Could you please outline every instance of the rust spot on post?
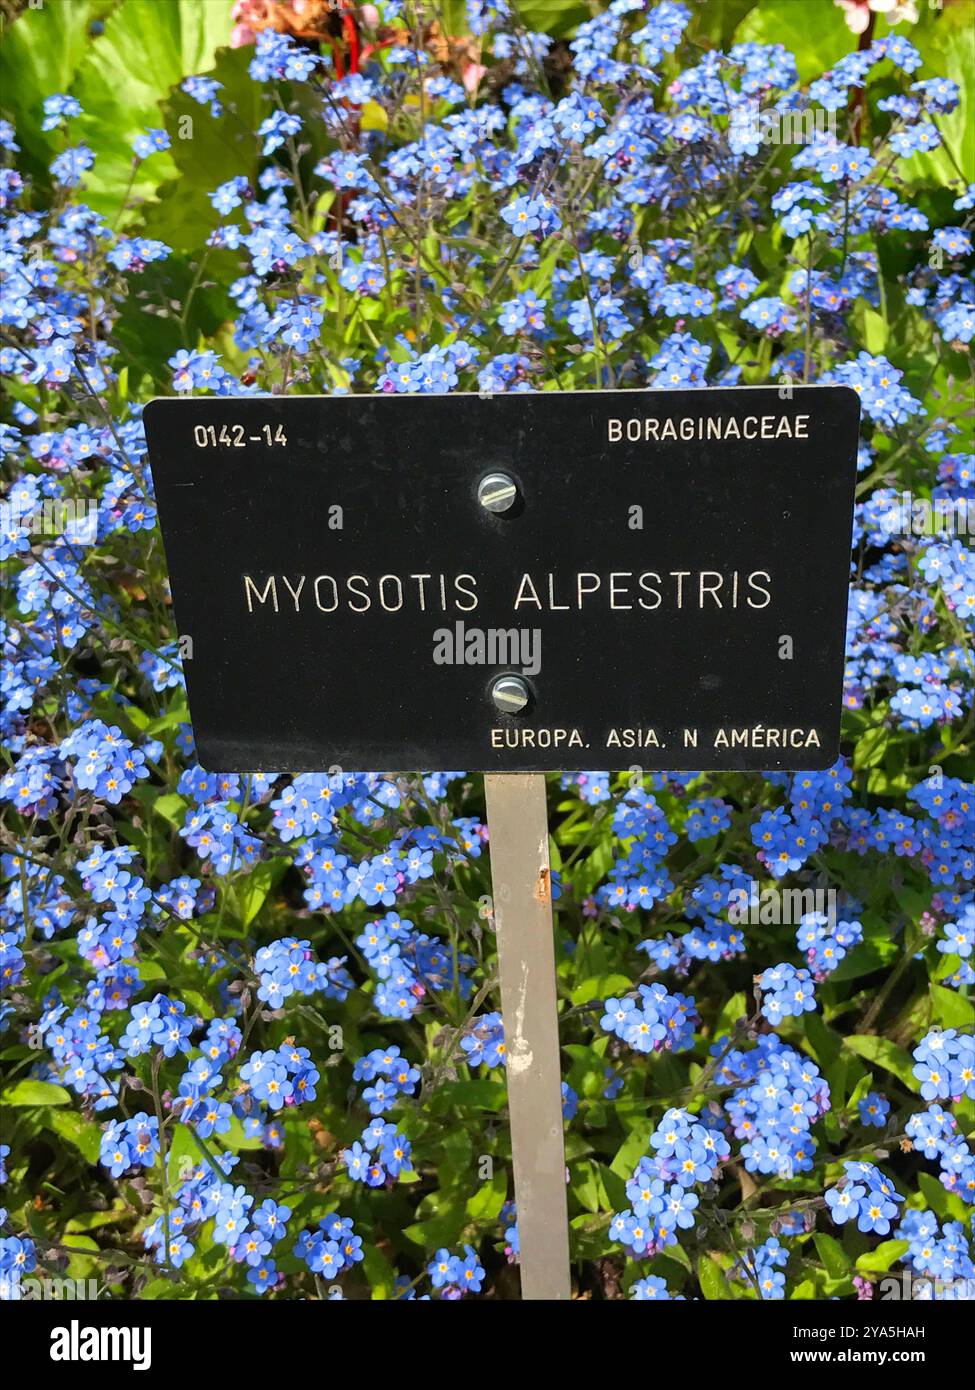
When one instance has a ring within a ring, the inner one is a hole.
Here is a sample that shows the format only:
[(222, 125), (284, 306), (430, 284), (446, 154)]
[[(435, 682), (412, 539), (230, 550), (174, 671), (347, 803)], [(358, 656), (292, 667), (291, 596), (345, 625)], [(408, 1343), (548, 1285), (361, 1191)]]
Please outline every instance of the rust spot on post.
[(539, 903), (547, 904), (551, 899), (550, 871), (548, 867), (543, 867), (539, 871), (536, 883), (535, 892), (534, 896)]

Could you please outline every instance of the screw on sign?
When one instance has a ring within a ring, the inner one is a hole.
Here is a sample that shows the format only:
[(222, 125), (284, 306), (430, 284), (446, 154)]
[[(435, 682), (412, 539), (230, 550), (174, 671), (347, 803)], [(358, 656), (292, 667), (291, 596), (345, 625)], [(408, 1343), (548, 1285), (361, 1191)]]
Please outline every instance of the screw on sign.
[[(824, 770), (837, 757), (859, 402), (848, 387), (773, 388), (478, 395), (158, 399), (145, 408), (145, 421), (179, 631), (188, 638), (187, 695), (201, 764), (219, 770), (477, 771), (485, 772), (523, 1296), (569, 1298), (569, 1258), (545, 770)], [(217, 556), (200, 541), (200, 517), (216, 518)], [(389, 668), (409, 673), (409, 680), (388, 682)]]

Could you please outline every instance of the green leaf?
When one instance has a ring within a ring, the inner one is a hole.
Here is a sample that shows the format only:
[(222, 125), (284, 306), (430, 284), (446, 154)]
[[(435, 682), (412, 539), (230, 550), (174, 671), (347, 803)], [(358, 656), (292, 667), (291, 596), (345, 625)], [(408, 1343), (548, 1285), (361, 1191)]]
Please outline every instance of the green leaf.
[(715, 1025), (714, 1032), (714, 1037), (721, 1037), (731, 1032), (734, 1025), (740, 1018), (747, 1016), (748, 1010), (748, 1004), (744, 993), (739, 991), (726, 1000), (722, 1007)]
[(171, 1299), (173, 1295), (173, 1285), (171, 1281), (163, 1278), (156, 1278), (149, 1281), (140, 1288), (138, 1295), (140, 1300)]
[(570, 1228), (570, 1256), (572, 1260), (595, 1260), (607, 1255), (612, 1248), (608, 1236), (609, 1216), (605, 1213), (598, 1215), (586, 1213), (572, 1219), (569, 1224)]
[(473, 1136), (466, 1127), (452, 1127), (445, 1131), (442, 1142), (446, 1163), (457, 1173), (468, 1171), (473, 1167)]
[(41, 132), (43, 98), (53, 94), (67, 92), (89, 45), (89, 26), (94, 15), (106, 8), (92, 0), (72, 0), (72, 3), (55, 3), (23, 10), (17, 20), (4, 26), (3, 42), (0, 46), (0, 100), (4, 115), (14, 122), (21, 151), (20, 166), (36, 178), (46, 179), (48, 163), (66, 144), (62, 132)]
[(406, 1238), (425, 1252), (431, 1253), (443, 1246), (452, 1247), (458, 1240), (467, 1223), (466, 1212), (455, 1203), (451, 1203), (435, 1215), (424, 1221), (412, 1224), (404, 1228), (402, 1233)]
[(918, 1175), (918, 1186), (929, 1208), (938, 1216), (943, 1219), (948, 1218), (948, 1193), (941, 1183), (930, 1174), (922, 1171)]
[(803, 1018), (803, 1028), (813, 1056), (816, 1061), (825, 1071), (832, 1066), (840, 1054), (842, 1043), (841, 1036), (828, 1026), (817, 1012), (807, 1012)]
[(871, 1035), (852, 1035), (844, 1038), (844, 1046), (866, 1060), (882, 1067), (894, 1074), (908, 1089), (917, 1092), (921, 1085), (913, 1074), (913, 1061), (906, 1052), (887, 1039)]
[[(232, 305), (222, 285), (229, 279), (229, 266), (236, 264), (232, 253), (221, 251), (211, 253), (199, 277), (192, 261), (178, 254), (152, 264), (127, 281), (127, 290), (113, 332), (123, 350), (136, 389), (143, 394), (170, 390), (172, 377), (167, 360), (181, 348), (196, 348), (200, 342), (213, 338), (232, 315)], [(157, 233), (152, 216), (156, 203), (147, 208), (142, 226), (128, 229), (157, 237), (170, 245), (166, 235)], [(229, 366), (233, 366), (232, 356), (221, 347)], [(197, 235), (206, 235), (197, 223)], [(150, 302), (155, 311), (146, 312)]]
[(264, 1146), (260, 1136), (247, 1137), (241, 1122), (236, 1116), (231, 1116), (230, 1127), (221, 1137), (224, 1147), (235, 1152), (254, 1150), (261, 1150)]
[(799, 3), (795, 0), (763, 0), (760, 4), (748, 14), (735, 30), (735, 41), (768, 44), (782, 44), (795, 56), (801, 82), (806, 82), (828, 69), (842, 56), (856, 47), (856, 42), (846, 25), (841, 10), (831, 4), (815, 3)]
[[(240, 174), (255, 185), (261, 160), (260, 143), (254, 131), (265, 115), (269, 96), (262, 85), (253, 81), (248, 70), (254, 50), (244, 47), (234, 50), (222, 49), (208, 75), (221, 84), (220, 99), (223, 113), (214, 116), (177, 87), (163, 104), (165, 127), (172, 142), (169, 156), (178, 174), (158, 187), (158, 200), (146, 209), (143, 223), (146, 234), (162, 240), (176, 251), (197, 260), (208, 234), (223, 221), (210, 202), (209, 194), (219, 185)], [(201, 297), (207, 300), (206, 282), (215, 281), (224, 288), (237, 278), (239, 262), (231, 253), (207, 252), (204, 273), (194, 286), (189, 328), (204, 326), (193, 319), (199, 310)], [(214, 310), (222, 301), (227, 319), (236, 312), (227, 296), (212, 297)], [(164, 274), (171, 266), (163, 261), (158, 267)]]
[(861, 1255), (856, 1261), (857, 1271), (875, 1273), (883, 1273), (889, 1270), (891, 1266), (903, 1256), (910, 1247), (910, 1242), (903, 1240), (889, 1240), (883, 1242), (873, 1250)]
[(178, 1122), (171, 1132), (167, 1157), (167, 1179), (170, 1189), (185, 1180), (200, 1163), (206, 1161), (189, 1126)]
[(430, 1110), (441, 1115), (447, 1108), (467, 1106), (478, 1110), (497, 1111), (507, 1103), (507, 1089), (504, 1083), (485, 1078), (477, 1078), (468, 1081), (448, 1082), (439, 1087), (430, 1098)]
[(182, 795), (172, 792), (157, 796), (152, 803), (152, 810), (178, 829), (183, 826), (189, 802)]
[(955, 991), (936, 984), (931, 984), (930, 993), (934, 1020), (944, 1028), (970, 1027), (975, 1020), (975, 1008), (970, 1000), (963, 997)]
[(548, 33), (556, 37), (563, 37), (574, 31), (578, 24), (592, 18), (591, 7), (582, 0), (518, 0), (517, 13), (522, 23), (530, 30)]
[(898, 954), (897, 943), (887, 940), (865, 942), (849, 952), (830, 976), (830, 982), (835, 983), (855, 979), (886, 967)]
[(874, 1083), (873, 1078), (869, 1072), (865, 1072), (853, 1089), (846, 1103), (847, 1107), (851, 1110), (857, 1105), (859, 1101), (867, 1096), (872, 1088)]
[(65, 1227), (65, 1232), (69, 1235), (74, 1233), (94, 1230), (126, 1220), (130, 1213), (125, 1201), (118, 1198), (109, 1211), (94, 1211), (83, 1213), (69, 1220)]
[(570, 1191), (578, 1202), (590, 1212), (595, 1214), (612, 1209), (621, 1209), (627, 1205), (626, 1185), (623, 1179), (606, 1167), (591, 1159), (587, 1159), (571, 1164)]
[(360, 126), (363, 131), (380, 130), (385, 132), (388, 128), (389, 119), (384, 107), (373, 101), (367, 101), (362, 108)]
[(125, 0), (106, 21), (103, 35), (93, 42), (80, 65), (71, 89), (85, 110), (71, 128), (96, 154), (96, 163), (85, 177), (84, 201), (104, 215), (114, 219), (127, 197), (150, 198), (162, 180), (174, 177), (177, 169), (169, 153), (156, 153), (134, 167), (132, 140), (147, 128), (163, 126), (160, 102), (185, 76), (211, 68), (218, 47), (229, 44), (231, 28), (231, 0), (208, 0), (204, 5), (192, 0)]
[(636, 1128), (628, 1135), (619, 1149), (611, 1165), (611, 1170), (628, 1182), (641, 1157), (648, 1151), (648, 1137), (645, 1128)]
[(163, 715), (149, 722), (143, 727), (146, 735), (155, 736), (167, 729), (174, 728), (183, 723), (188, 722), (189, 718), (188, 711), (185, 705), (179, 704)]
[(669, 1261), (677, 1264), (689, 1274), (693, 1273), (693, 1268), (690, 1257), (684, 1247), (679, 1243), (668, 1248), (664, 1257), (659, 1256), (654, 1259), (666, 1258)]
[(86, 1251), (97, 1253), (100, 1249), (97, 1243), (92, 1237), (82, 1234), (74, 1234), (64, 1244), (71, 1247), (72, 1253), (69, 1259), (67, 1269), (70, 1278), (85, 1278), (98, 1273), (98, 1264), (87, 1255), (79, 1252)]
[(634, 985), (630, 978), (621, 974), (606, 974), (585, 979), (572, 990), (571, 1000), (574, 1005), (587, 1003), (594, 1000), (601, 1001), (606, 998), (630, 991)]
[(77, 1112), (71, 1109), (53, 1109), (45, 1118), (45, 1125), (77, 1150), (89, 1164), (97, 1163), (100, 1151), (101, 1131), (97, 1122), (87, 1121)]
[(369, 1283), (372, 1300), (386, 1300), (392, 1297), (395, 1287), (396, 1271), (376, 1245), (370, 1244), (363, 1247), (363, 1268)]
[(880, 313), (868, 307), (864, 307), (862, 313), (864, 346), (870, 354), (877, 355), (885, 352), (887, 346), (888, 328), (886, 321)]
[(495, 1169), (490, 1181), (482, 1183), (477, 1192), (469, 1198), (466, 1204), (467, 1213), (472, 1219), (480, 1221), (495, 1221), (507, 1197), (507, 1172), (503, 1169)]
[(277, 858), (260, 862), (238, 886), (241, 924), (244, 928), (248, 927), (257, 915), (271, 890), (286, 870), (289, 861), (283, 858)]
[(843, 1278), (849, 1273), (850, 1261), (840, 1242), (828, 1234), (816, 1232), (814, 1236), (814, 1243), (827, 1272), (834, 1280)]
[(593, 846), (572, 876), (577, 895), (582, 896), (593, 891), (597, 885), (604, 879), (612, 866), (617, 851), (611, 836), (607, 833), (606, 837)]
[(160, 980), (168, 978), (166, 969), (159, 961), (144, 959), (139, 962), (140, 977), (144, 982)]
[(732, 1295), (723, 1270), (710, 1256), (702, 1256), (698, 1262), (697, 1268), (698, 1280), (704, 1299), (711, 1301), (729, 1299)]
[(896, 167), (898, 175), (910, 183), (954, 184), (957, 192), (962, 178), (951, 157), (960, 165), (965, 181), (975, 180), (975, 122), (971, 118), (975, 96), (975, 14), (970, 0), (941, 7), (926, 6), (920, 23), (911, 29), (910, 38), (921, 54), (925, 64), (916, 77), (948, 77), (960, 86), (960, 100), (955, 112), (936, 118), (945, 144), (935, 150), (899, 160)]
[(942, 956), (940, 960), (932, 970), (932, 978), (936, 981), (942, 980), (958, 971), (961, 964), (961, 958), (953, 954), (947, 954)]
[(608, 1207), (615, 1211), (619, 1211), (625, 1208), (628, 1204), (626, 1192), (626, 1181), (604, 1164), (599, 1164), (599, 1173)]
[(13, 1107), (42, 1106), (62, 1106), (70, 1103), (70, 1093), (58, 1084), (35, 1080), (27, 1079), (19, 1082), (2, 1094), (2, 1105)]
[(755, 8), (756, 0), (708, 0), (708, 3), (694, 6), (688, 36), (692, 40), (709, 39), (710, 44), (725, 51), (734, 43), (735, 32), (747, 13)]
[(856, 741), (853, 753), (853, 770), (861, 770), (879, 765), (883, 760), (889, 740), (889, 731), (882, 725), (875, 725), (865, 730)]

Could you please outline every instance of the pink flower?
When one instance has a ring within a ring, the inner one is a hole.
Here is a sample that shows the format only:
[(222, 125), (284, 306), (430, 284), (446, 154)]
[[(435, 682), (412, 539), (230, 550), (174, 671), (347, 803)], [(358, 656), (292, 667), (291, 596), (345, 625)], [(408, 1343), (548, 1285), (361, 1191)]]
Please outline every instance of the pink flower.
[(470, 63), (464, 70), (462, 76), (463, 86), (469, 95), (474, 95), (481, 80), (487, 71), (486, 67), (479, 63)]
[(902, 22), (917, 23), (918, 15), (914, 0), (834, 0), (835, 4), (842, 8), (847, 26), (853, 34), (859, 35), (865, 32), (870, 21), (871, 13), (885, 15), (892, 26)]
[(230, 47), (235, 48), (254, 43), (257, 30), (265, 27), (273, 21), (274, 7), (272, 0), (235, 0), (231, 13), (231, 18), (236, 21), (230, 39)]

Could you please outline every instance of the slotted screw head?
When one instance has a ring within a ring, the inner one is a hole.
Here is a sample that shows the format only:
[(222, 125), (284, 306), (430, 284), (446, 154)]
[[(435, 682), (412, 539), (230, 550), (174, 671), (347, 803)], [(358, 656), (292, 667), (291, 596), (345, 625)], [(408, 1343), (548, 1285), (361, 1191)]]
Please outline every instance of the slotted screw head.
[(492, 473), (482, 478), (478, 485), (477, 492), (478, 500), (484, 509), (495, 514), (501, 514), (508, 511), (514, 505), (518, 495), (517, 485), (511, 477), (502, 473)]
[(518, 676), (500, 676), (491, 686), (491, 696), (496, 707), (501, 713), (516, 714), (521, 712), (529, 705), (530, 693), (527, 683)]

